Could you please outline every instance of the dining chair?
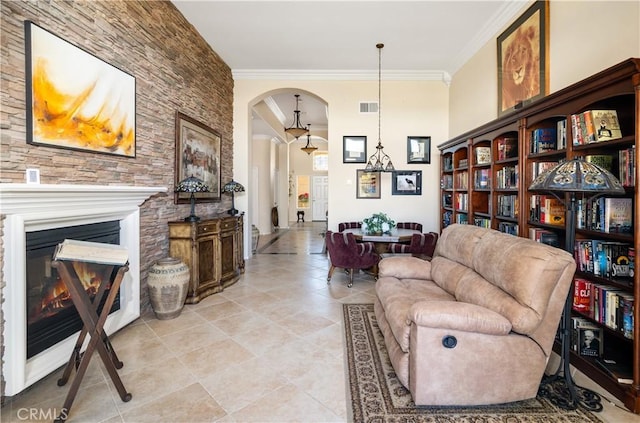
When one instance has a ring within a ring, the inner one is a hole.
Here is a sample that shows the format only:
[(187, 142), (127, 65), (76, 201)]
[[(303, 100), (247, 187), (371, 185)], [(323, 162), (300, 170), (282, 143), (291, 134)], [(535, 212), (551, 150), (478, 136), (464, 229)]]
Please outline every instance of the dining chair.
[(365, 269), (370, 268), (376, 265), (380, 259), (380, 257), (375, 250), (375, 245), (371, 242), (356, 242), (354, 235), (349, 232), (342, 233), (338, 232), (326, 231), (325, 239), (330, 261), (330, 267), (327, 278), (327, 283), (330, 283), (335, 268), (342, 268), (348, 271), (349, 275), (349, 279), (347, 287), (352, 287), (353, 283), (353, 275), (355, 269)]
[(427, 233), (419, 233), (413, 234), (409, 244), (397, 243), (389, 243), (389, 253), (407, 253), (424, 255), (429, 257), (433, 256), (438, 238), (438, 233), (432, 232)]
[(423, 227), (422, 224), (414, 222), (400, 222), (395, 225), (399, 229), (412, 229), (421, 232), (423, 231)]
[(346, 229), (357, 229), (361, 228), (362, 224), (362, 222), (342, 222), (338, 224), (338, 232), (342, 232)]

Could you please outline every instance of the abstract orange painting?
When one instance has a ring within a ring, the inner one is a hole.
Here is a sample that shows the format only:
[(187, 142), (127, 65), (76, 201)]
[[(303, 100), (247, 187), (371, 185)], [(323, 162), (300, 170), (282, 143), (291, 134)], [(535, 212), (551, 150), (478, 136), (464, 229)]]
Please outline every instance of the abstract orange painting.
[(29, 21), (25, 21), (27, 108), (27, 140), (29, 144), (51, 146), (131, 157), (135, 157), (135, 77), (105, 62)]

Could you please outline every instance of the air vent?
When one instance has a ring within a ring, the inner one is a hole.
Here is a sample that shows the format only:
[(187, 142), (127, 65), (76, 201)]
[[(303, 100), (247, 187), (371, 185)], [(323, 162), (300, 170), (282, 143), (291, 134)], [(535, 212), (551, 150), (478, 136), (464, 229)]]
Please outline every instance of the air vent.
[(377, 113), (378, 111), (378, 102), (360, 102), (359, 105), (359, 109), (360, 113)]

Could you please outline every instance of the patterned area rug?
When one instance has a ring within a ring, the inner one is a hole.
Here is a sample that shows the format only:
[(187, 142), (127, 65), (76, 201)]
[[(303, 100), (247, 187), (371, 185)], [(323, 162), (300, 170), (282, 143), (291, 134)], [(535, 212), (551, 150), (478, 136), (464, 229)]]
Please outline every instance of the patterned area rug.
[(433, 407), (416, 406), (413, 402), (409, 391), (400, 384), (391, 365), (384, 343), (382, 334), (377, 324), (372, 304), (345, 304), (343, 308), (349, 376), (349, 389), (352, 406), (352, 420), (357, 423), (408, 422), (414, 423), (427, 422), (483, 423), (506, 422), (510, 423), (587, 422), (602, 422), (599, 418), (587, 411), (581, 410), (568, 411), (560, 409), (544, 399), (537, 398), (503, 405), (463, 407), (456, 406), (450, 407), (437, 406)]

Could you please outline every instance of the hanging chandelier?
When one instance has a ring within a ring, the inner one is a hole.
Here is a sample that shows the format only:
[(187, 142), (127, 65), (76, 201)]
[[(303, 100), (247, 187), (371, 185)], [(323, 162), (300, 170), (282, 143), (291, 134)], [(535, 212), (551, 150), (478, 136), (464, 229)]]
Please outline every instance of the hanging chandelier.
[(365, 169), (367, 171), (376, 171), (391, 172), (395, 170), (392, 162), (389, 156), (384, 152), (381, 140), (381, 52), (384, 44), (380, 43), (375, 45), (377, 46), (379, 52), (378, 69), (378, 143), (376, 147), (376, 152), (370, 156)]
[(296, 102), (296, 108), (294, 111), (294, 120), (292, 126), (288, 128), (285, 128), (285, 133), (289, 134), (295, 138), (299, 138), (299, 137), (308, 133), (308, 129), (303, 127), (300, 121), (300, 111), (298, 106), (300, 94), (295, 94)]
[(307, 141), (305, 146), (300, 149), (305, 152), (309, 155), (314, 151), (318, 149), (318, 147), (316, 147), (311, 144), (310, 137), (310, 125), (311, 124), (307, 125)]

